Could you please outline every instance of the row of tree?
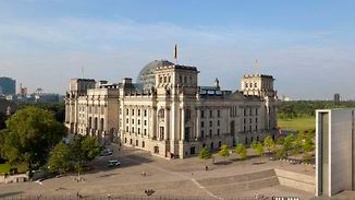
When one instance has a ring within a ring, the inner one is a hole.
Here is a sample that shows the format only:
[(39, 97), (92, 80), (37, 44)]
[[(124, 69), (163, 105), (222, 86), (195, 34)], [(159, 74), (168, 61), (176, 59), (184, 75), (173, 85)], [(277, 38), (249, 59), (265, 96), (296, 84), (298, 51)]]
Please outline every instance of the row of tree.
[[(296, 135), (290, 134), (285, 137), (281, 135), (275, 142), (270, 135), (266, 137), (263, 142), (255, 141), (250, 146), (253, 150), (256, 156), (259, 157), (264, 154), (266, 148), (268, 153), (276, 156), (281, 159), (281, 158), (285, 158), (289, 156), (293, 156), (302, 154), (304, 162), (309, 162), (311, 158), (312, 153), (315, 147), (314, 139), (314, 135), (311, 133), (301, 132)], [(244, 144), (240, 143), (234, 148), (236, 155), (237, 153), (242, 161), (248, 158), (247, 148)], [(207, 148), (202, 148), (199, 154), (199, 157), (206, 160), (212, 157), (211, 151)], [(223, 144), (218, 154), (218, 155), (225, 158), (231, 155), (230, 151), (227, 145)]]
[(79, 172), (81, 167), (84, 163), (95, 158), (100, 153), (101, 148), (96, 138), (85, 136), (74, 136), (69, 143), (65, 143), (63, 139), (66, 135), (67, 131), (62, 122), (58, 121), (53, 111), (33, 106), (28, 106), (18, 110), (5, 121), (6, 128), (0, 130), (0, 153), (1, 157), (7, 160), (10, 164), (14, 166), (25, 163), (31, 172), (31, 168), (38, 168), (42, 166), (49, 166), (50, 171), (63, 173), (69, 170), (74, 169)]
[(318, 109), (327, 109), (343, 107), (355, 107), (355, 101), (342, 101), (338, 102), (330, 101), (284, 101), (280, 106), (278, 109), (278, 116), (283, 119), (288, 119), (300, 117), (306, 117), (315, 116), (315, 110)]

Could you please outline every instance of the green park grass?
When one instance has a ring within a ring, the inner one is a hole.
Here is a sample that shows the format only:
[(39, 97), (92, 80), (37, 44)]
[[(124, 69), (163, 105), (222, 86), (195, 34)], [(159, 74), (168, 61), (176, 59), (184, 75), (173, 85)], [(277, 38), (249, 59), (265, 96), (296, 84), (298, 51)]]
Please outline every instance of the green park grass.
[[(10, 169), (13, 167), (8, 163), (3, 163), (5, 164), (0, 164), (0, 174), (7, 174), (5, 173), (9, 174), (10, 173)], [(26, 163), (21, 163), (23, 164), (20, 164), (16, 166), (18, 174), (19, 173), (23, 173), (27, 171), (28, 169), (28, 167)]]
[(304, 117), (300, 118), (284, 119), (278, 119), (278, 127), (282, 128), (280, 129), (291, 130), (295, 130), (300, 131), (312, 129), (315, 129), (315, 117)]
[(6, 163), (4, 164), (0, 164), (0, 174), (2, 174), (9, 173), (11, 166), (10, 164)]

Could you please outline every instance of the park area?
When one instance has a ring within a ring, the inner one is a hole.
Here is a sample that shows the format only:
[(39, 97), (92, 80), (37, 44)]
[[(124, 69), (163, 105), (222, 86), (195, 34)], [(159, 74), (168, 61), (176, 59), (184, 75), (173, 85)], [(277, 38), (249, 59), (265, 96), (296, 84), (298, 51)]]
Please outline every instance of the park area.
[(314, 130), (315, 130), (315, 118), (314, 116), (310, 116), (308, 117), (289, 118), (287, 119), (278, 119), (278, 127), (283, 130), (297, 131)]

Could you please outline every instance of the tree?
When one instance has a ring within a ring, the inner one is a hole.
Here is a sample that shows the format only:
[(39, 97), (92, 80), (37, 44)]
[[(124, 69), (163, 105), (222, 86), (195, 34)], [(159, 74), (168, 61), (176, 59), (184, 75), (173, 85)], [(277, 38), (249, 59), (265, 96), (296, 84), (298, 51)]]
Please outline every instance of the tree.
[(83, 169), (83, 165), (89, 161), (93, 160), (102, 150), (102, 149), (98, 142), (97, 138), (89, 136), (75, 135), (73, 139), (67, 144), (62, 142), (57, 145), (51, 152), (50, 157), (48, 163), (49, 168), (51, 172), (55, 172), (64, 173), (70, 170), (70, 169), (74, 169), (79, 175)]
[(30, 169), (33, 164), (40, 165), (45, 163), (49, 155), (50, 150), (59, 142), (66, 133), (65, 126), (61, 123), (57, 122), (52, 112), (42, 109), (30, 106), (16, 111), (6, 122), (6, 128), (2, 135), (3, 143), (1, 147), (2, 152), (7, 159), (12, 163), (26, 162)]
[(202, 159), (206, 160), (211, 158), (212, 156), (211, 152), (208, 148), (204, 147), (200, 150), (199, 155), (199, 157)]
[(97, 138), (89, 136), (75, 135), (75, 136), (69, 144), (69, 148), (72, 153), (71, 154), (70, 160), (72, 161), (74, 169), (79, 173), (82, 171), (82, 165), (87, 162), (92, 160), (98, 155), (99, 155), (102, 150), (102, 148), (99, 143), (97, 139)]
[(49, 172), (58, 172), (61, 174), (62, 174), (68, 171), (72, 168), (72, 164), (70, 158), (72, 153), (68, 145), (63, 142), (61, 142), (57, 144), (52, 151), (51, 150), (50, 157), (48, 163)]
[(292, 151), (294, 146), (293, 147), (293, 143), (295, 139), (293, 134), (289, 134), (291, 135), (287, 135), (284, 140), (283, 145), (283, 151), (285, 152), (286, 156), (289, 155), (290, 151)]
[(264, 143), (264, 145), (267, 149), (270, 154), (272, 151), (272, 149), (275, 144), (275, 143), (270, 135), (268, 135), (264, 140), (263, 145)]
[[(307, 133), (304, 140), (303, 149), (303, 158), (304, 162), (309, 163), (310, 163), (311, 159), (311, 155), (310, 153), (314, 148), (313, 137), (312, 133), (308, 133), (308, 135)], [(305, 165), (305, 169), (306, 171), (306, 167)]]
[(221, 147), (220, 151), (218, 152), (218, 156), (219, 155), (225, 158), (230, 156), (230, 154), (228, 146), (225, 144), (224, 143)]
[(247, 151), (245, 146), (241, 143), (239, 143), (238, 145), (237, 143), (236, 149), (235, 147), (236, 152), (240, 157), (243, 161), (244, 160), (247, 158)]
[(257, 156), (258, 157), (259, 157), (263, 154), (264, 150), (262, 143), (261, 144), (258, 140), (257, 142), (253, 142), (251, 146), (252, 147), (254, 151)]

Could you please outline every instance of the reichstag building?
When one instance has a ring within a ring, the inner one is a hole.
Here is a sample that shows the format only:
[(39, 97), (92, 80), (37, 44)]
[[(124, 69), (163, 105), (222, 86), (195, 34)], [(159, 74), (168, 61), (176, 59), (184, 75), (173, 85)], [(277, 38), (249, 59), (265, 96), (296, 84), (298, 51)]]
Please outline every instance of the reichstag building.
[(241, 77), (241, 85), (239, 90), (231, 91), (222, 89), (217, 78), (209, 86), (198, 86), (198, 71), (196, 67), (176, 64), (165, 60), (155, 60), (146, 65), (140, 72), (135, 82), (130, 78), (125, 78), (119, 83), (109, 83), (105, 81), (96, 81), (92, 79), (72, 79), (65, 100), (65, 123), (70, 133), (96, 136), (104, 143), (114, 142), (148, 151), (155, 155), (168, 158), (182, 158), (197, 155), (202, 147), (206, 147), (212, 150), (218, 150), (223, 143), (231, 147), (239, 143), (249, 144), (255, 140), (259, 141), (268, 135), (275, 136), (277, 125), (277, 107), (279, 103), (276, 91), (273, 86), (274, 79), (271, 75), (257, 74), (245, 75)]

